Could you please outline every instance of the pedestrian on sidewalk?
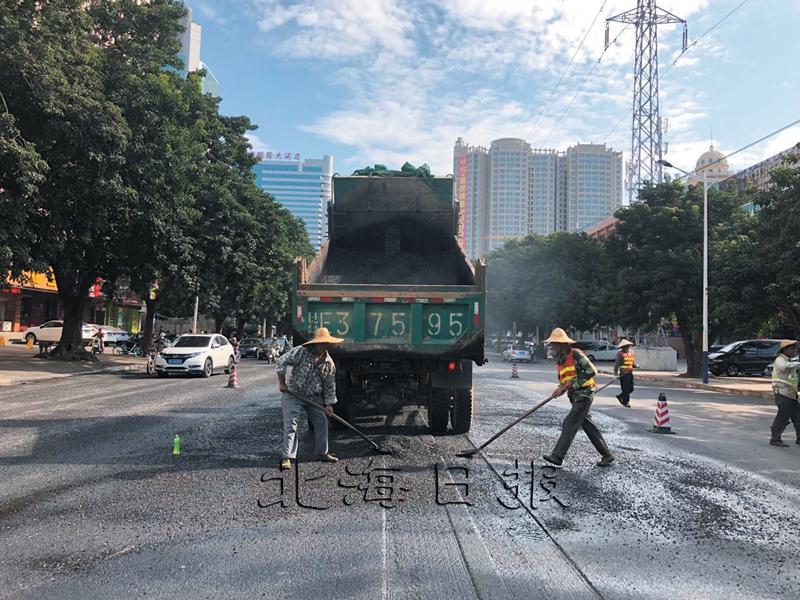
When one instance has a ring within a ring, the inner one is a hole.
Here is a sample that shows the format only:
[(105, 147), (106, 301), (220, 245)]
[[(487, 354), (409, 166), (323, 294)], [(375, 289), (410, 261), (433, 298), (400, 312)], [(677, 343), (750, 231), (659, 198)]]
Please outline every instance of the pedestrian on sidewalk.
[(617, 346), (621, 349), (617, 354), (614, 369), (614, 374), (619, 377), (621, 389), (621, 393), (616, 396), (621, 405), (626, 407), (630, 407), (630, 395), (634, 390), (634, 379), (633, 372), (635, 368), (639, 368), (639, 365), (635, 363), (635, 356), (631, 349), (633, 342), (623, 339)]
[(597, 373), (597, 369), (581, 351), (571, 347), (576, 342), (570, 338), (562, 328), (555, 328), (545, 342), (550, 344), (555, 358), (559, 384), (554, 394), (560, 396), (567, 392), (571, 407), (570, 411), (562, 423), (562, 431), (553, 451), (543, 456), (545, 460), (555, 465), (561, 465), (579, 428), (582, 428), (602, 458), (597, 464), (601, 466), (610, 465), (615, 459), (591, 417), (590, 410), (596, 388), (594, 377)]
[(786, 447), (790, 445), (782, 441), (781, 437), (789, 422), (793, 423), (796, 433), (796, 444), (800, 445), (800, 404), (798, 400), (798, 370), (800, 370), (800, 362), (795, 360), (798, 354), (797, 340), (783, 340), (780, 344), (778, 353), (773, 364), (772, 377), (772, 385), (778, 412), (772, 425), (770, 444), (781, 447)]
[[(296, 457), (298, 446), (297, 429), (299, 415), (304, 409), (313, 428), (316, 452), (324, 462), (335, 462), (339, 460), (328, 450), (328, 419), (333, 413), (333, 406), (336, 402), (335, 364), (328, 353), (329, 344), (341, 343), (344, 339), (331, 336), (327, 327), (317, 329), (313, 338), (304, 344), (296, 347), (279, 357), (276, 362), (276, 369), (279, 383), (279, 389), (284, 395), (281, 402), (283, 418), (283, 439), (281, 469), (286, 470), (292, 468), (292, 462)], [(306, 398), (324, 406), (324, 411), (305, 403), (301, 398)], [(288, 383), (285, 375), (288, 365), (293, 367)]]
[(97, 332), (93, 336), (92, 344), (94, 353), (102, 354), (104, 350), (104, 334), (102, 328), (98, 328)]

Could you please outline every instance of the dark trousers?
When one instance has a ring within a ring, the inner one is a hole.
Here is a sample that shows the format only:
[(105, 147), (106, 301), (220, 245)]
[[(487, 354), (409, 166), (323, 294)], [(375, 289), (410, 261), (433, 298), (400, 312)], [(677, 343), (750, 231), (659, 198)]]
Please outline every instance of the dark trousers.
[(579, 429), (582, 428), (598, 452), (604, 456), (611, 453), (600, 432), (593, 422), (590, 414), (590, 410), (593, 399), (593, 394), (577, 394), (570, 398), (571, 409), (562, 424), (562, 431), (553, 451), (553, 455), (563, 460), (571, 445)]
[(617, 397), (623, 405), (627, 405), (630, 401), (630, 395), (634, 390), (634, 379), (632, 371), (627, 373), (621, 373), (619, 377), (621, 392)]
[(778, 440), (791, 420), (794, 425), (798, 441), (800, 439), (800, 401), (779, 394), (774, 395), (775, 402), (778, 408), (778, 412), (771, 428), (772, 440)]

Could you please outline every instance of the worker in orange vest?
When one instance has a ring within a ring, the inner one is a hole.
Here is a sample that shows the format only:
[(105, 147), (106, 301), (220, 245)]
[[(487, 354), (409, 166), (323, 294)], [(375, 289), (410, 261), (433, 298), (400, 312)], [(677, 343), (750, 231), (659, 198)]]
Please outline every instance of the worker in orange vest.
[(551, 454), (542, 455), (545, 460), (555, 465), (561, 465), (578, 430), (582, 428), (602, 458), (597, 464), (601, 466), (609, 466), (615, 459), (600, 432), (593, 422), (590, 413), (595, 387), (594, 377), (597, 373), (597, 369), (581, 351), (571, 347), (575, 343), (562, 328), (555, 328), (545, 342), (550, 344), (557, 362), (556, 366), (559, 382), (559, 386), (554, 393), (557, 397), (567, 393), (572, 408), (562, 423), (562, 432)]
[(639, 368), (639, 365), (635, 363), (635, 357), (631, 349), (633, 342), (623, 339), (617, 346), (621, 349), (617, 354), (613, 373), (619, 377), (621, 389), (621, 393), (616, 396), (621, 405), (626, 407), (630, 407), (630, 395), (634, 388), (634, 381), (633, 372), (635, 368)]

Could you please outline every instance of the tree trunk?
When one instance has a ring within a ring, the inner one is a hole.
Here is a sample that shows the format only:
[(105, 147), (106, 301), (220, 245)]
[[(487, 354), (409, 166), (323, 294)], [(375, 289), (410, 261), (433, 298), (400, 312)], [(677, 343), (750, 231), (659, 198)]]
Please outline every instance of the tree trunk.
[(702, 376), (702, 345), (697, 343), (697, 338), (699, 338), (698, 332), (685, 332), (681, 327), (681, 332), (686, 354), (687, 368), (686, 377), (698, 378)]
[(142, 336), (142, 348), (145, 354), (149, 354), (152, 345), (154, 326), (155, 316), (156, 300), (149, 299), (149, 294), (145, 299), (146, 308), (145, 321)]
[(222, 329), (223, 325), (224, 324), (225, 316), (219, 317), (221, 316), (215, 315), (214, 316), (215, 328), (215, 332), (218, 333), (222, 333)]
[(236, 337), (240, 340), (243, 339), (244, 335), (244, 330), (247, 322), (242, 319), (237, 321)]
[(72, 360), (97, 360), (96, 356), (84, 349), (82, 334), (83, 314), (88, 297), (90, 283), (97, 279), (93, 276), (82, 275), (78, 272), (66, 274), (54, 267), (53, 270), (58, 288), (59, 298), (62, 304), (64, 313), (62, 335), (54, 350), (49, 354), (53, 358), (68, 358)]

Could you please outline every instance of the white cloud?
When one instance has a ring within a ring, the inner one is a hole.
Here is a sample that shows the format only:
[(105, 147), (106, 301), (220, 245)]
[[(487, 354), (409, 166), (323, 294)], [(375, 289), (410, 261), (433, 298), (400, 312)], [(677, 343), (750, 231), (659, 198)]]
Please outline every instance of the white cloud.
[(279, 42), (274, 46), (278, 53), (290, 56), (323, 59), (358, 56), (373, 52), (377, 49), (385, 49), (401, 54), (413, 52), (413, 43), (409, 37), (413, 29), (411, 22), (401, 4), (393, 0), (303, 0), (293, 3), (286, 3), (281, 0), (255, 0), (261, 17), (257, 24), (262, 32), (271, 34), (270, 41), (277, 34)]
[(253, 152), (265, 152), (270, 150), (269, 146), (257, 135), (252, 132), (248, 132), (244, 135), (250, 143)]
[[(342, 96), (329, 113), (308, 120), (302, 129), (353, 149), (343, 164), (354, 167), (379, 162), (398, 167), (403, 161), (428, 162), (438, 174), (452, 171), (452, 146), (457, 136), (480, 146), (500, 137), (531, 137), (531, 143), (563, 148), (578, 141), (606, 142), (627, 155), (630, 142), (630, 113), (634, 43), (634, 27), (613, 22), (610, 37), (619, 39), (607, 52), (568, 111), (567, 105), (604, 49), (604, 18), (634, 8), (636, 0), (580, 0), (358, 0), (251, 0), (258, 12), (258, 24), (270, 53), (292, 59), (311, 59), (326, 66), (325, 72)], [(686, 53), (662, 84), (661, 113), (670, 119), (670, 161), (691, 166), (709, 142), (697, 140), (697, 129), (706, 117), (704, 99), (686, 78), (700, 76), (704, 58), (726, 52), (717, 31)], [(692, 22), (690, 41), (719, 18), (709, 0), (662, 0), (663, 8)], [(681, 26), (660, 27), (661, 65), (668, 65), (680, 50)], [(543, 109), (553, 87), (595, 16), (599, 16), (551, 105)]]

